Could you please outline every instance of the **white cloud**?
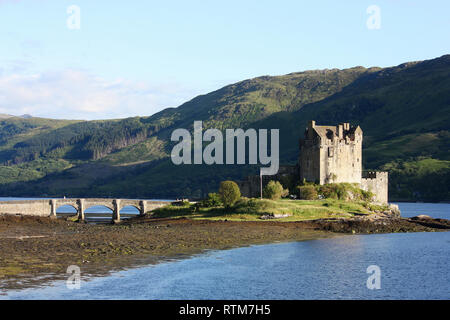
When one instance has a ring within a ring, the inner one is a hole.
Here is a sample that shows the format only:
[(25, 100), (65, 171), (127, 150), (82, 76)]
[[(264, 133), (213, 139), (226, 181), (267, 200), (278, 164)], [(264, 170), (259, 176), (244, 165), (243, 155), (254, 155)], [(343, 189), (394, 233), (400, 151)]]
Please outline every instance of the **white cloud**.
[(118, 118), (139, 115), (143, 116), (150, 115), (167, 107), (177, 106), (193, 97), (194, 92), (176, 84), (151, 84), (126, 80), (121, 78), (110, 81), (81, 70), (68, 70), (38, 73), (34, 74), (0, 72), (0, 113), (4, 113), (17, 115), (22, 114), (29, 114), (40, 117), (74, 119), (99, 119)]

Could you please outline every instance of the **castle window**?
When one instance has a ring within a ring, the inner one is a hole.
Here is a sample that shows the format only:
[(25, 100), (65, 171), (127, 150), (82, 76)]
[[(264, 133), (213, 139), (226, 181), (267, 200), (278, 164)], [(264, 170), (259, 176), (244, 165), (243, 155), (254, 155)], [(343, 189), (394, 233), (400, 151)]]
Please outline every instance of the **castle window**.
[(326, 135), (328, 139), (332, 140), (334, 136), (334, 135), (333, 131), (332, 131), (328, 129), (327, 130)]
[(333, 147), (329, 147), (328, 150), (328, 157), (333, 157), (334, 155), (334, 148)]

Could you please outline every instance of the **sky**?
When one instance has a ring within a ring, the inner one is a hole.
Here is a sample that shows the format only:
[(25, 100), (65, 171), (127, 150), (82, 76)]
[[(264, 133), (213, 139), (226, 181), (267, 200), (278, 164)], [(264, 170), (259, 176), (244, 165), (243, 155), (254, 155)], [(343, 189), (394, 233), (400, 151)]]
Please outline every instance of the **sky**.
[(0, 113), (17, 115), (26, 114), (42, 117), (64, 119), (104, 119), (151, 115), (167, 107), (176, 107), (200, 94), (205, 94), (229, 84), (262, 75), (278, 75), (314, 69), (346, 68), (356, 66), (394, 66), (404, 62), (431, 59), (450, 53), (450, 1), (380, 0), (311, 1), (293, 0), (230, 0), (224, 1), (206, 0), (124, 1), (86, 0), (0, 0)]

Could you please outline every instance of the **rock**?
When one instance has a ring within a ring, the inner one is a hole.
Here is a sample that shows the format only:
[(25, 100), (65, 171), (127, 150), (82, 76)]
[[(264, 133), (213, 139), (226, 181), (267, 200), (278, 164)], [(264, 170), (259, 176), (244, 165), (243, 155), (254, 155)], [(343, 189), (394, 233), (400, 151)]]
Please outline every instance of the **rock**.
[(259, 218), (263, 220), (272, 219), (276, 219), (288, 217), (291, 215), (289, 214), (265, 214), (267, 215), (263, 215)]
[(398, 205), (394, 204), (389, 204), (389, 211), (390, 209), (389, 215), (393, 216), (394, 217), (400, 218), (401, 217), (401, 213)]
[(410, 219), (417, 220), (421, 220), (434, 219), (427, 215), (418, 215), (420, 216), (413, 217)]
[(279, 218), (283, 218), (288, 217), (291, 215), (289, 214), (276, 214), (275, 213), (274, 218), (278, 219)]

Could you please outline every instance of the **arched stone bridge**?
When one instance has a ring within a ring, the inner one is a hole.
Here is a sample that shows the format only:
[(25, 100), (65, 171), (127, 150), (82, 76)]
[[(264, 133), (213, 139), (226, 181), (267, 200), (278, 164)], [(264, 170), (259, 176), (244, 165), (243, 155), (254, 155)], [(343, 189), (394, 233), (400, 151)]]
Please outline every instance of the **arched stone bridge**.
[(96, 206), (103, 206), (109, 208), (113, 213), (113, 222), (120, 222), (120, 210), (127, 206), (132, 206), (139, 210), (140, 215), (143, 215), (153, 210), (170, 204), (171, 201), (132, 200), (128, 199), (111, 199), (93, 198), (91, 199), (60, 199), (38, 200), (25, 200), (0, 202), (0, 214), (15, 214), (22, 215), (43, 216), (56, 217), (56, 212), (59, 207), (64, 206), (71, 206), (77, 211), (78, 219), (82, 221), (85, 219), (85, 211), (91, 207)]

